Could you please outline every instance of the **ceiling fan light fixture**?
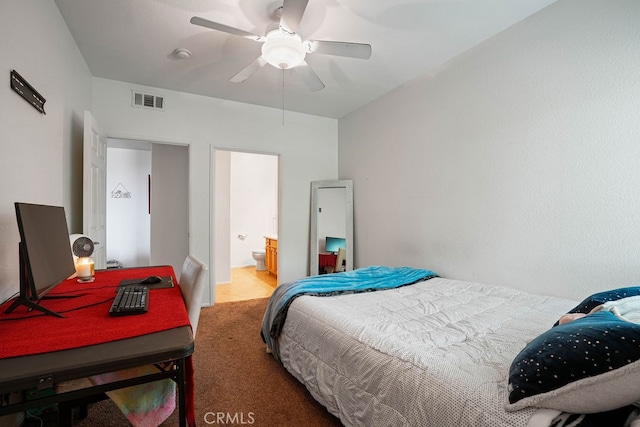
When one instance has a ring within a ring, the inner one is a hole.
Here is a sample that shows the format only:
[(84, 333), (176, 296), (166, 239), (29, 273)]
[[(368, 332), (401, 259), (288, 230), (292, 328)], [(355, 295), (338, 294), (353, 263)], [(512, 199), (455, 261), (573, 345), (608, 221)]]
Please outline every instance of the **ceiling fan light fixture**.
[(269, 32), (266, 36), (267, 39), (262, 46), (262, 57), (271, 65), (280, 69), (290, 69), (302, 64), (306, 56), (306, 52), (301, 39), (297, 34), (288, 34), (278, 29)]

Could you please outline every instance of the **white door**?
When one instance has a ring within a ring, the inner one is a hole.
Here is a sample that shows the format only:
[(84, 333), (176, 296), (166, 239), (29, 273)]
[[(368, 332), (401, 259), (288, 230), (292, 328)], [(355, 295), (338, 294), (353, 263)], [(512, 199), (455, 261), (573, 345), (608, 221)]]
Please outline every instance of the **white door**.
[(169, 264), (173, 266), (175, 272), (179, 279), (181, 269), (185, 259), (189, 252), (189, 239), (188, 235), (189, 227), (188, 209), (189, 203), (188, 190), (189, 168), (189, 154), (187, 146), (153, 143), (152, 148), (151, 190), (150, 213), (150, 265), (162, 265)]
[(83, 233), (93, 240), (95, 247), (93, 256), (96, 269), (106, 269), (106, 185), (107, 137), (101, 132), (95, 119), (89, 111), (84, 111), (83, 171)]

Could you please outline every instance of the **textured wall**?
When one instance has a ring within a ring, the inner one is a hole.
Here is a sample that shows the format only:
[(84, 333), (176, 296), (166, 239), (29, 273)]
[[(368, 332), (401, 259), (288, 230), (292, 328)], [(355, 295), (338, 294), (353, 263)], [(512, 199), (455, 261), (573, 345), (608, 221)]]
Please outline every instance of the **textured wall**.
[[(183, 93), (146, 87), (94, 77), (94, 115), (108, 136), (189, 145), (189, 178), (190, 252), (210, 265), (210, 283), (215, 283), (214, 244), (213, 225), (216, 220), (212, 202), (215, 198), (213, 181), (214, 171), (213, 152), (216, 148), (279, 155), (279, 281), (290, 281), (305, 276), (308, 269), (308, 256), (310, 189), (310, 181), (337, 178), (337, 120), (295, 113), (287, 113), (287, 120), (283, 126), (280, 110)], [(166, 109), (161, 112), (130, 107), (131, 89), (165, 96)], [(209, 301), (212, 296), (210, 287), (202, 300)]]
[[(0, 303), (18, 291), (18, 248), (19, 236), (14, 207), (16, 201), (64, 206), (70, 232), (82, 232), (81, 168), (83, 111), (91, 106), (91, 74), (54, 3), (35, 0), (25, 0), (17, 2), (0, 2), (0, 68), (3, 82), (0, 86), (0, 144), (2, 151), (0, 164)], [(46, 100), (44, 107), (46, 115), (41, 114), (11, 89), (8, 82), (10, 70), (17, 70)]]
[(636, 284), (640, 281), (640, 166), (640, 54), (640, 1), (561, 0), (448, 63), (441, 69), (402, 87), (339, 121), (339, 178), (354, 180), (356, 260), (358, 266), (377, 264), (426, 266), (448, 277), (513, 286), (534, 292), (549, 293), (578, 299), (590, 291)]

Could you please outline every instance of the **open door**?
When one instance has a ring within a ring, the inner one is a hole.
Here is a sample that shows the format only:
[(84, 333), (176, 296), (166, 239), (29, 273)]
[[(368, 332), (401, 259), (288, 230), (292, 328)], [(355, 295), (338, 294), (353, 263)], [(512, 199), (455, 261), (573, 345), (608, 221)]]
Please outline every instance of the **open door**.
[(96, 269), (106, 269), (106, 186), (107, 138), (100, 130), (95, 118), (89, 111), (85, 111), (84, 118), (83, 163), (83, 233), (94, 241), (94, 252), (93, 257)]

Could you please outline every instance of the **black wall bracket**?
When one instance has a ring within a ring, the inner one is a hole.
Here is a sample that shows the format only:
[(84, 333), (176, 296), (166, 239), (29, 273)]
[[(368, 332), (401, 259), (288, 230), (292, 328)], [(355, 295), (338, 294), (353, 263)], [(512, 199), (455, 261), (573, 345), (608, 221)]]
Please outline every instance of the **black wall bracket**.
[(46, 114), (44, 106), (46, 99), (39, 93), (18, 73), (13, 69), (10, 74), (10, 82), (11, 88), (21, 96), (42, 114)]

